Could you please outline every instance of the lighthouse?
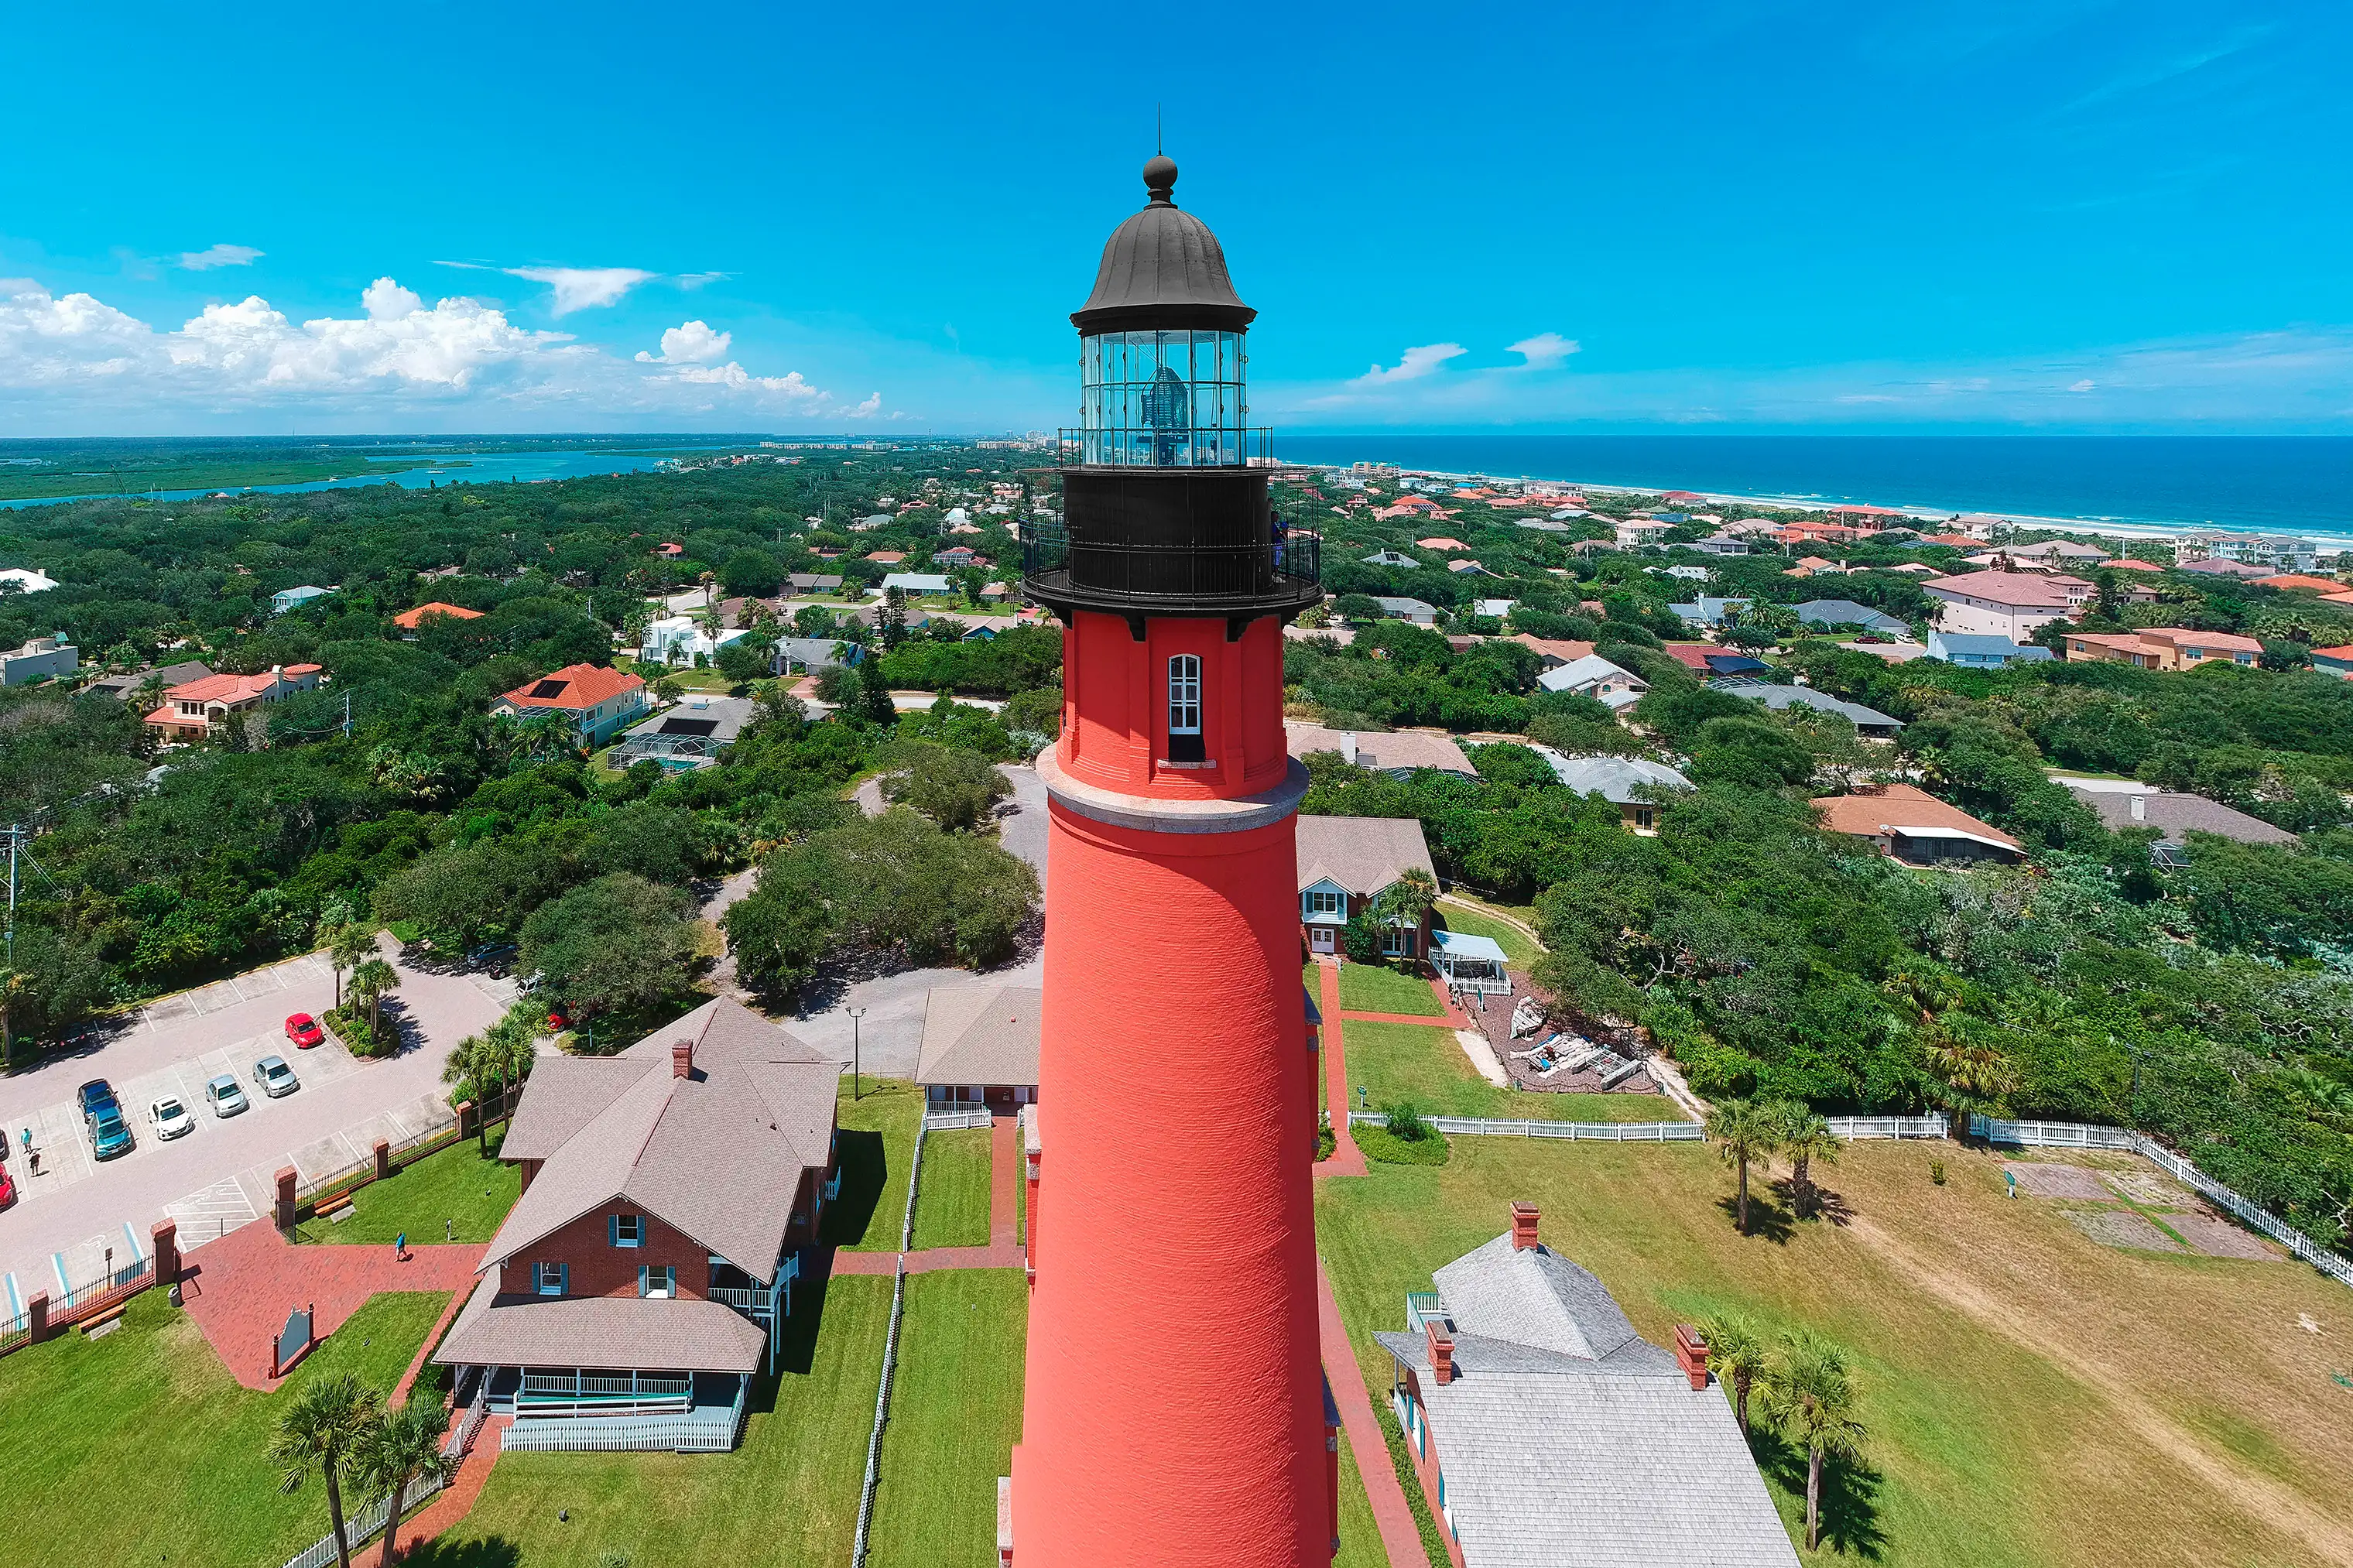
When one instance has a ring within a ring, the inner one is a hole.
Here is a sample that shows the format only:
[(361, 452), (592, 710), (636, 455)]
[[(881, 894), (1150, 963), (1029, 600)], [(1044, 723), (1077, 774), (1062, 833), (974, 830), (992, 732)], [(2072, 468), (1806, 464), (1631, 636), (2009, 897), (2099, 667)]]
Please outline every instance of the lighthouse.
[(1284, 535), (1251, 451), (1265, 440), (1247, 425), (1245, 336), (1255, 314), (1236, 294), (1219, 240), (1175, 201), (1176, 163), (1156, 155), (1143, 171), (1150, 201), (1110, 236), (1092, 294), (1071, 319), (1081, 337), (1082, 423), (1064, 435), (1063, 523), (1025, 529), (1025, 585), (1063, 625), (1065, 698), (1060, 740), (1038, 759), (1050, 816), (1032, 1249), (1022, 1441), (1015, 1450), (999, 1551), (1020, 1568), (1322, 1568), (1334, 1553), (1334, 1468), (1319, 1362), (1311, 1179), (1315, 1131), (1314, 1062), (1302, 984), (1293, 821), (1308, 779), (1287, 752), (1282, 712), (1282, 626), (1321, 598), (1315, 540)]

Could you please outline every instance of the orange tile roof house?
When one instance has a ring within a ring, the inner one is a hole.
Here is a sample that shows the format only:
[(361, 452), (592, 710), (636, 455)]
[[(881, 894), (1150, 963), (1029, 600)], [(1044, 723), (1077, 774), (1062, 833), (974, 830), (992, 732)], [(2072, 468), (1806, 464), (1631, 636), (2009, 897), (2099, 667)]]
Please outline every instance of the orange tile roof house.
[(2147, 628), (2125, 634), (2069, 633), (2065, 638), (2068, 662), (2121, 662), (2158, 670), (2179, 670), (2203, 663), (2223, 661), (2249, 667), (2257, 663), (2263, 648), (2257, 639), (2229, 634), (2174, 628)]
[(826, 1203), (838, 1194), (837, 1064), (732, 999), (715, 999), (611, 1058), (542, 1058), (527, 1081), (500, 1157), (521, 1167), (522, 1194), (478, 1266), (479, 1282), (434, 1357), (466, 1381), (487, 1379), (491, 1407), (515, 1416), (505, 1448), (726, 1450), (737, 1441), (752, 1377), (773, 1365), (793, 1305), (791, 1287), (818, 1241)]
[(1989, 860), (2013, 864), (2025, 857), (2019, 840), (1909, 784), (1869, 787), (1849, 795), (1814, 799), (1811, 804), (1825, 829), (1870, 841), (1889, 858), (1915, 866), (1969, 865)]
[(2121, 557), (2104, 562), (2103, 568), (2112, 570), (2126, 570), (2137, 572), (2161, 573), (2167, 569), (2160, 564), (2132, 557)]
[(322, 668), (313, 663), (278, 667), (259, 675), (214, 674), (167, 689), (163, 705), (145, 716), (144, 722), (162, 731), (167, 740), (177, 742), (201, 740), (226, 728), (230, 713), (269, 703), (318, 688)]
[(423, 621), (428, 617), (442, 616), (461, 620), (482, 618), (483, 612), (436, 601), (417, 606), (394, 616), (394, 623), (400, 629), (413, 633), (418, 630)]
[(2327, 594), (2342, 591), (2346, 585), (2337, 580), (2307, 574), (2291, 573), (2253, 579), (2253, 585), (2285, 591), (2306, 591)]
[(879, 551), (871, 552), (865, 558), (870, 561), (883, 564), (899, 564), (906, 560), (905, 552), (894, 551)]
[(2353, 681), (2353, 643), (2333, 647), (2311, 648), (2309, 655), (2316, 671)]
[(1470, 548), (1461, 542), (1450, 537), (1439, 536), (1415, 541), (1419, 548), (1437, 551), (1459, 551)]
[(491, 712), (520, 718), (539, 711), (559, 711), (571, 715), (584, 744), (597, 745), (644, 714), (648, 705), (644, 682), (639, 677), (606, 667), (575, 663), (501, 696)]

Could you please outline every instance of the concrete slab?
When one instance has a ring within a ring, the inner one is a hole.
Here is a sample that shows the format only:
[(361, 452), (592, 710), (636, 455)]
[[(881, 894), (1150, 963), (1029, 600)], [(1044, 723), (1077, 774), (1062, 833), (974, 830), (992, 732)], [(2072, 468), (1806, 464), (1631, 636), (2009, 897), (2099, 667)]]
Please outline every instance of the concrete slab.
[(2120, 1209), (2069, 1210), (2066, 1217), (2090, 1238), (2109, 1247), (2178, 1254), (2184, 1249), (2149, 1220), (2134, 1211)]
[(178, 1245), (184, 1252), (218, 1238), (224, 1234), (259, 1217), (262, 1211), (237, 1177), (228, 1177), (164, 1206), (164, 1213), (178, 1225)]
[(2003, 1170), (2015, 1179), (2018, 1188), (2030, 1196), (2105, 1200), (2112, 1195), (2098, 1172), (2073, 1165), (2037, 1162), (2004, 1162)]
[(2281, 1261), (2288, 1255), (2283, 1250), (2216, 1214), (2200, 1210), (2160, 1214), (2157, 1218), (2188, 1241), (2193, 1249), (2203, 1256), (2263, 1261)]

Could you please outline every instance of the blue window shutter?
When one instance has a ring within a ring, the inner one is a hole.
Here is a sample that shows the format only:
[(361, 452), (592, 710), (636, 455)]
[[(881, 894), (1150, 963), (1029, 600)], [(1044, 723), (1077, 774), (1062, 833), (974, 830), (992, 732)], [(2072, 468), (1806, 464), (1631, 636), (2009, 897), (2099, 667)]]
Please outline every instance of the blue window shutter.
[(647, 1266), (641, 1265), (638, 1273), (638, 1294), (641, 1299), (648, 1295), (649, 1269)]
[(558, 1290), (559, 1295), (568, 1294), (568, 1263), (556, 1264)]
[(619, 1246), (618, 1219), (617, 1215), (608, 1215), (608, 1243), (615, 1247)]

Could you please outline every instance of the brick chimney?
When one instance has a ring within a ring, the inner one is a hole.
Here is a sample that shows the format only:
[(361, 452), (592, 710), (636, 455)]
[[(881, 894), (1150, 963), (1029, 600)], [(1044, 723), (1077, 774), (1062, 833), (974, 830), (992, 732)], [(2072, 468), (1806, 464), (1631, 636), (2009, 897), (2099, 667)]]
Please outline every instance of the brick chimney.
[(1451, 1359), (1454, 1347), (1450, 1324), (1441, 1328), (1446, 1320), (1432, 1318), (1425, 1321), (1429, 1361), (1436, 1383), (1441, 1385), (1451, 1383), (1455, 1375)]
[(1512, 1237), (1514, 1251), (1535, 1249), (1538, 1247), (1539, 1211), (1536, 1205), (1525, 1202), (1514, 1202), (1511, 1206)]
[(1693, 1391), (1703, 1391), (1708, 1386), (1710, 1349), (1704, 1338), (1692, 1325), (1677, 1325), (1675, 1331), (1675, 1351), (1678, 1365), (1684, 1373)]
[(683, 1039), (674, 1042), (672, 1047), (673, 1071), (675, 1078), (690, 1079), (692, 1076), (692, 1062), (693, 1046), (691, 1040)]

